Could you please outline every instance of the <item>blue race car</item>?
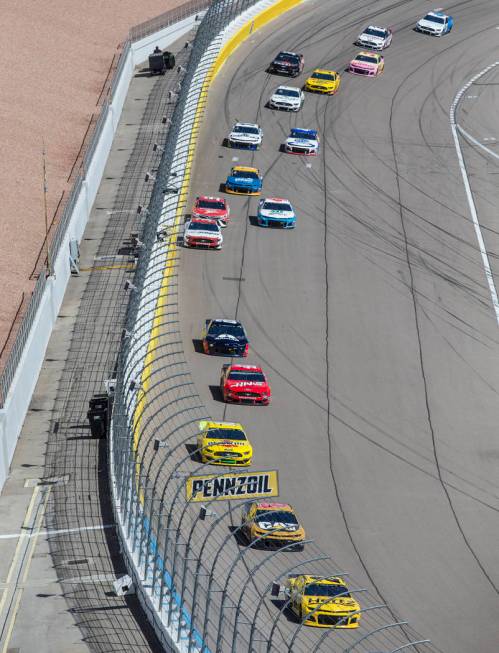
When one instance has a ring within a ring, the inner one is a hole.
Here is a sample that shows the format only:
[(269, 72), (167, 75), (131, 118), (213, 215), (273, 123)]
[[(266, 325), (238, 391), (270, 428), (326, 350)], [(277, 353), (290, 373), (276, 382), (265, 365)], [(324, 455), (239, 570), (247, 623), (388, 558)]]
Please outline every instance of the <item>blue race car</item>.
[(267, 227), (271, 227), (294, 228), (296, 224), (296, 215), (292, 206), (288, 200), (280, 198), (266, 198), (260, 200), (257, 217), (257, 221), (260, 226)]
[(257, 168), (242, 166), (234, 166), (231, 171), (230, 175), (227, 178), (225, 185), (225, 191), (228, 193), (235, 194), (258, 195), (261, 193), (262, 185), (262, 178)]
[(422, 19), (420, 19), (416, 25), (415, 30), (427, 34), (434, 36), (441, 36), (450, 32), (453, 26), (453, 18), (445, 14), (439, 10), (434, 10), (425, 15)]

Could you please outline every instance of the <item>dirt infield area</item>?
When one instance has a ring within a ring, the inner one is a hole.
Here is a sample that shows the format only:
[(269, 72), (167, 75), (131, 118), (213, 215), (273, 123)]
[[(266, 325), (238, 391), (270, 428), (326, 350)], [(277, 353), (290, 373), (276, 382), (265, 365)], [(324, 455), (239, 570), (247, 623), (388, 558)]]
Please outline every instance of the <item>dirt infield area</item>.
[(48, 218), (50, 223), (71, 187), (71, 178), (86, 135), (99, 112), (108, 79), (130, 27), (183, 4), (184, 0), (49, 0), (42, 3), (31, 0), (22, 3), (0, 0), (3, 29), (0, 50), (3, 64), (0, 69), (1, 98), (0, 147), (0, 186), (2, 190), (2, 201), (0, 205), (0, 276), (2, 292), (0, 296), (0, 351), (4, 347), (16, 315), (27, 302), (34, 284), (33, 271), (39, 257), (45, 234), (43, 199), (42, 144), (44, 140), (46, 151), (48, 194)]

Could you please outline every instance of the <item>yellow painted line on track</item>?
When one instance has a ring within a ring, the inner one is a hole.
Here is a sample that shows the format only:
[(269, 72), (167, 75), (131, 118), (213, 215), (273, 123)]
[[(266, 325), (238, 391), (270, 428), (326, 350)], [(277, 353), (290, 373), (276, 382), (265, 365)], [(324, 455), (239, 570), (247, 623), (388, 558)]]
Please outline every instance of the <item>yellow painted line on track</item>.
[(141, 385), (138, 395), (133, 420), (133, 438), (132, 449), (136, 464), (136, 485), (140, 503), (144, 503), (143, 491), (140, 485), (140, 462), (138, 453), (141, 436), (142, 421), (146, 405), (147, 393), (150, 387), (157, 344), (160, 338), (164, 307), (167, 305), (167, 301), (171, 278), (174, 272), (174, 262), (180, 223), (184, 211), (189, 190), (194, 153), (206, 105), (209, 88), (225, 62), (239, 46), (243, 42), (257, 30), (289, 10), (301, 4), (304, 0), (281, 0), (274, 5), (264, 10), (250, 20), (225, 43), (206, 77), (200, 92), (193, 123), (187, 154), (183, 181), (179, 194), (179, 200), (173, 224), (173, 228), (168, 241), (165, 245), (167, 252), (167, 257), (158, 299), (154, 314), (152, 327), (141, 378)]

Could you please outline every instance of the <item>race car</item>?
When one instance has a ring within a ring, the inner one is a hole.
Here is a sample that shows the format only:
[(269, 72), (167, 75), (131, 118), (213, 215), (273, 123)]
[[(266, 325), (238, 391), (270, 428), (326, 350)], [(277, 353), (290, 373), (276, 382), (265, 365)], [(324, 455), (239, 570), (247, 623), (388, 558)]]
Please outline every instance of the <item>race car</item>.
[(249, 441), (241, 424), (237, 423), (206, 421), (200, 421), (199, 426), (200, 433), (197, 438), (197, 447), (201, 462), (217, 465), (248, 466), (251, 464), (253, 450)]
[(227, 193), (236, 194), (258, 195), (261, 193), (262, 185), (262, 178), (257, 168), (242, 166), (234, 166), (225, 183), (225, 190)]
[(206, 354), (247, 357), (249, 349), (249, 341), (243, 326), (239, 321), (224, 319), (207, 319), (201, 335), (203, 350)]
[(296, 87), (279, 86), (268, 101), (268, 107), (272, 109), (279, 109), (297, 112), (301, 109), (304, 99), (304, 94), (302, 90)]
[(450, 32), (452, 29), (454, 21), (452, 17), (445, 14), (440, 10), (437, 9), (428, 13), (421, 19), (417, 23), (415, 27), (415, 31), (435, 36), (442, 36)]
[(331, 577), (327, 578), (305, 575), (290, 576), (287, 578), (286, 591), (290, 598), (289, 607), (300, 622), (310, 626), (327, 628), (327, 627), (352, 629), (359, 627), (360, 617), (360, 605), (350, 594), (344, 580), (339, 577)]
[(306, 81), (304, 87), (306, 91), (314, 92), (333, 95), (339, 90), (341, 78), (337, 72), (331, 70), (319, 69), (315, 69)]
[(224, 364), (221, 371), (220, 386), (221, 393), (225, 402), (257, 404), (269, 405), (271, 397), (271, 389), (261, 368), (257, 366), (233, 364)]
[(378, 76), (384, 71), (384, 59), (382, 55), (375, 53), (362, 51), (349, 63), (349, 72), (356, 75), (373, 76)]
[(262, 142), (263, 133), (258, 124), (237, 122), (233, 127), (227, 139), (227, 143), (229, 147), (245, 148), (252, 150), (257, 150), (260, 146)]
[(298, 128), (292, 128), (289, 136), (284, 143), (284, 150), (286, 153), (300, 155), (317, 155), (319, 148), (319, 138), (317, 130), (304, 129)]
[(377, 27), (374, 25), (369, 25), (357, 38), (354, 45), (358, 45), (362, 48), (370, 48), (373, 50), (383, 50), (391, 45), (393, 34), (392, 30), (387, 27)]
[(220, 227), (226, 227), (229, 220), (230, 210), (227, 202), (224, 198), (208, 196), (197, 196), (192, 212), (192, 217), (201, 218), (208, 218), (216, 221)]
[[(267, 548), (273, 547), (278, 548), (286, 546), (288, 550), (304, 550), (305, 531), (298, 521), (294, 509), (288, 504), (274, 502), (254, 501), (243, 508), (241, 519), (241, 531), (248, 544), (253, 544)], [(297, 543), (292, 547), (288, 546)]]
[(285, 228), (294, 228), (296, 224), (296, 216), (293, 208), (291, 204), (288, 200), (280, 198), (266, 198), (261, 200), (260, 199), (257, 217), (258, 225), (265, 227), (273, 226)]
[(216, 220), (203, 218), (197, 218), (193, 217), (185, 223), (183, 241), (185, 246), (190, 248), (199, 247), (209, 248), (218, 250), (222, 249), (223, 239), (220, 227)]
[(274, 59), (268, 68), (268, 73), (276, 73), (288, 75), (294, 77), (298, 76), (302, 72), (304, 65), (304, 56), (293, 52), (281, 51)]

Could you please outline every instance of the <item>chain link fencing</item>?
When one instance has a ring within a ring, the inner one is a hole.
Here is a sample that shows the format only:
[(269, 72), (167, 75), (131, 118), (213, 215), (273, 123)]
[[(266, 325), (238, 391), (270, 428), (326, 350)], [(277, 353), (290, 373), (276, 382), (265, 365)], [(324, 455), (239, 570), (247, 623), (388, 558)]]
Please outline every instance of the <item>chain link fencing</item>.
[[(241, 530), (241, 501), (207, 499), (202, 507), (186, 496), (186, 477), (210, 472), (209, 464), (200, 462), (196, 440), (199, 422), (209, 416), (194, 386), (184, 354), (178, 314), (178, 263), (182, 221), (186, 206), (192, 161), (213, 67), (224, 41), (261, 9), (276, 3), (271, 0), (214, 0), (199, 27), (183, 82), (179, 87), (174, 110), (143, 229), (134, 280), (128, 287), (130, 297), (123, 341), (118, 362), (110, 440), (110, 471), (114, 508), (127, 565), (147, 613), (164, 645), (186, 653), (340, 652), (393, 653), (403, 650), (421, 653), (435, 652), (435, 648), (408, 625), (369, 587), (360, 582), (309, 538), (302, 551), (265, 548), (265, 538), (260, 538), (261, 547), (246, 545)], [(291, 612), (291, 598), (281, 587), (291, 575), (305, 574), (326, 578), (340, 576), (347, 579), (351, 595), (360, 603), (360, 628), (309, 628)], [(227, 467), (213, 473), (217, 476), (227, 472)]]

